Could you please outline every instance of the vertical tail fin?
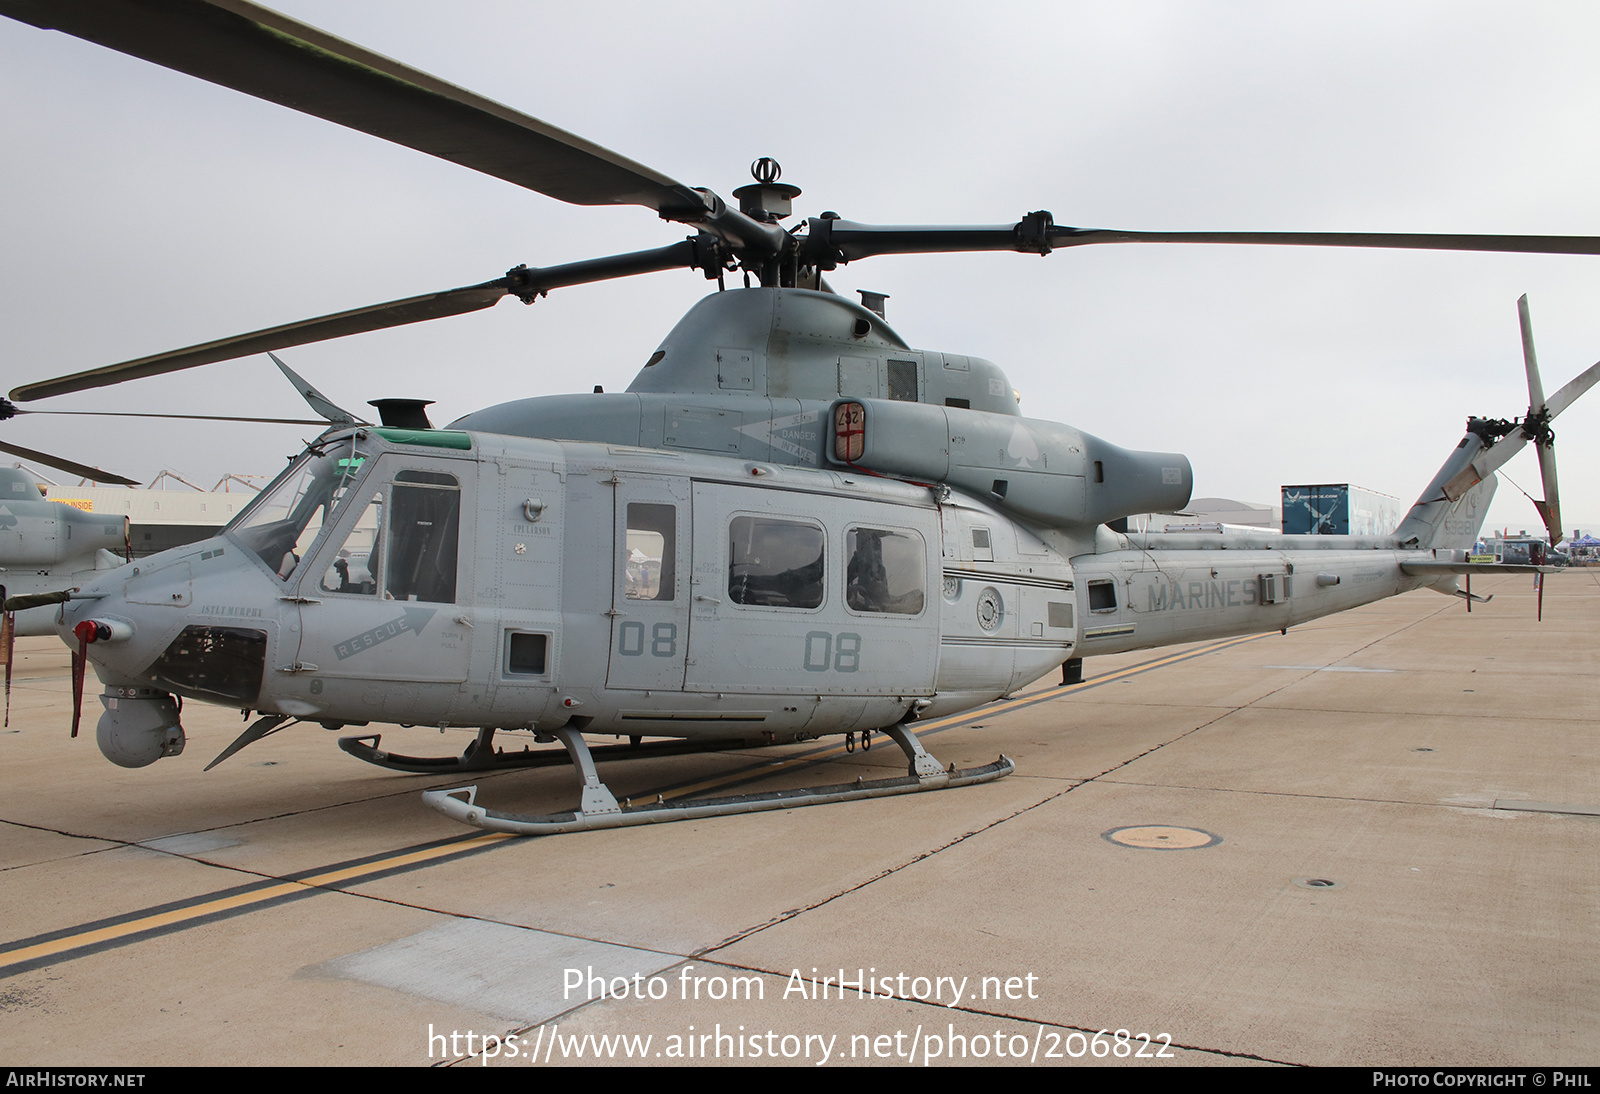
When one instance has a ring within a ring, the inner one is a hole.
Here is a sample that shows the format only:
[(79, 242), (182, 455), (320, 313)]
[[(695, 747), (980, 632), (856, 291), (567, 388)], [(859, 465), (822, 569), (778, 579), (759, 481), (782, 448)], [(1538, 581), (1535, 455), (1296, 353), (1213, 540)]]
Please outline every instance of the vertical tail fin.
[(1467, 434), (1445, 462), (1398, 527), (1396, 534), (1402, 547), (1414, 549), (1446, 548), (1463, 549), (1472, 547), (1484, 522), (1498, 481), (1492, 472), (1480, 478), (1474, 468), (1474, 461), (1488, 450), (1483, 434), (1473, 429), (1481, 420), (1469, 418)]

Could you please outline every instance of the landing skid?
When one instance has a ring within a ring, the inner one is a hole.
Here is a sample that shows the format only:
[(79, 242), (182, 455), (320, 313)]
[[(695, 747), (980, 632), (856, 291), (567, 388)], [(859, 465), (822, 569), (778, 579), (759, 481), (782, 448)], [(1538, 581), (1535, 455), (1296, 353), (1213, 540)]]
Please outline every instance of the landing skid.
[(806, 806), (963, 786), (995, 780), (1014, 772), (1014, 762), (1003, 755), (996, 762), (977, 768), (943, 770), (905, 726), (894, 726), (883, 731), (903, 749), (910, 763), (908, 776), (726, 797), (670, 802), (662, 800), (647, 805), (620, 804), (598, 776), (590, 749), (576, 731), (561, 729), (553, 731), (565, 746), (583, 783), (579, 810), (545, 815), (506, 813), (476, 805), (477, 786), (423, 792), (423, 801), (448, 817), (485, 830), (518, 835), (546, 835), (579, 830), (611, 828)]
[[(496, 771), (566, 765), (572, 761), (568, 750), (548, 748), (510, 752), (492, 747), (493, 729), (480, 731), (477, 739), (470, 743), (459, 757), (419, 757), (392, 753), (379, 749), (381, 734), (339, 738), (339, 747), (352, 756), (389, 770), (414, 774), (437, 775)], [(762, 742), (732, 739), (708, 741), (675, 740), (598, 747), (592, 750), (593, 758), (600, 761), (613, 759), (640, 758), (763, 747)]]

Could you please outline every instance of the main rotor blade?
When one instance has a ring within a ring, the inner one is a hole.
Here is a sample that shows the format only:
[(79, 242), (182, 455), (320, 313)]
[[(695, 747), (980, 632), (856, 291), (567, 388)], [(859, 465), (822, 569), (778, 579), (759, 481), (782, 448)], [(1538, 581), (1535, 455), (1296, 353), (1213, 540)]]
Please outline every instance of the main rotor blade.
[(509, 294), (529, 303), (557, 288), (681, 267), (699, 268), (711, 278), (720, 268), (721, 245), (709, 234), (703, 233), (664, 247), (541, 268), (517, 267), (495, 281), (380, 304), (289, 324), (18, 387), (10, 398), (27, 401), (91, 389), (249, 355), (365, 332), (458, 315), (490, 307)]
[(494, 282), (404, 299), (275, 327), (22, 386), (10, 392), (13, 399), (27, 401), (96, 388), (272, 350), (281, 349), (353, 334), (467, 313), (492, 306), (510, 291), (506, 279)]
[(346, 425), (368, 424), (348, 411), (334, 403), (292, 369), (273, 352), (268, 351), (267, 355), (290, 382), (310, 407), (328, 422), (335, 426)]
[(50, 410), (45, 411), (16, 408), (16, 414), (41, 414), (61, 416), (98, 416), (171, 419), (195, 421), (216, 421), (261, 424), (291, 424), (305, 426), (325, 426), (330, 424), (325, 420), (272, 418), (258, 417), (140, 412), (107, 412)]
[(686, 210), (703, 215), (708, 205), (694, 189), (587, 140), (246, 0), (0, 0), (0, 13), (44, 29), (54, 29), (232, 89), (404, 145), (570, 203), (582, 205), (628, 204), (645, 206), (665, 215)]
[(1031, 213), (1013, 226), (916, 226), (872, 225), (840, 220), (810, 220), (801, 260), (831, 270), (833, 261), (849, 261), (877, 255), (946, 252), (1004, 251), (1045, 254), (1056, 248), (1115, 243), (1202, 243), (1447, 250), (1494, 252), (1600, 254), (1600, 237), (1457, 234), (1348, 233), (1331, 232), (1146, 232), (1055, 226), (1048, 212)]
[(109, 483), (125, 486), (138, 486), (138, 482), (97, 468), (31, 449), (0, 442), (0, 450), (17, 457), (74, 474), (101, 483)]
[(1055, 227), (1050, 232), (1050, 242), (1056, 247), (1119, 242), (1252, 244), (1531, 253), (1600, 254), (1600, 236), (1568, 236), (1317, 232), (1143, 232)]

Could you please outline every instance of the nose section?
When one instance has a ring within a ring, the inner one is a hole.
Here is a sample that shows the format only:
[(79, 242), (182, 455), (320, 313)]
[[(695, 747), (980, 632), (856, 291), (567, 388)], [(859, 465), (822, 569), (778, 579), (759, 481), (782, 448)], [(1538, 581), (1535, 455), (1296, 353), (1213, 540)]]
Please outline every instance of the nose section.
[[(73, 737), (78, 733), (86, 671), (91, 660), (96, 664), (96, 675), (116, 679), (149, 655), (138, 643), (139, 629), (122, 593), (127, 580), (119, 573), (117, 577), (105, 576), (75, 590), (63, 609), (58, 631), (72, 650)], [(145, 767), (161, 757), (180, 754), (186, 744), (174, 695), (148, 686), (108, 684), (100, 698), (104, 711), (97, 724), (96, 739), (104, 757), (125, 768)]]
[(209, 621), (215, 611), (260, 618), (262, 610), (227, 606), (195, 606), (196, 568), (202, 581), (232, 587), (237, 576), (222, 548), (202, 545), (186, 557), (156, 556), (97, 578), (76, 591), (64, 608), (58, 630), (74, 652), (75, 721), (81, 702), (84, 671), (91, 662), (104, 688), (96, 737), (104, 756), (122, 767), (141, 767), (184, 751), (185, 737), (179, 718), (180, 696), (245, 708), (255, 706), (263, 684), (268, 631), (247, 626), (220, 626)]
[[(156, 556), (106, 575), (79, 589), (64, 612), (59, 629), (63, 639), (76, 649), (81, 645), (107, 685), (139, 686), (236, 707), (252, 707), (260, 696), (266, 656), (267, 631), (247, 625), (265, 619), (252, 579), (260, 579), (253, 567), (231, 565), (233, 552), (202, 543), (186, 557)], [(212, 590), (197, 604), (196, 587)], [(219, 625), (236, 620), (243, 625)]]

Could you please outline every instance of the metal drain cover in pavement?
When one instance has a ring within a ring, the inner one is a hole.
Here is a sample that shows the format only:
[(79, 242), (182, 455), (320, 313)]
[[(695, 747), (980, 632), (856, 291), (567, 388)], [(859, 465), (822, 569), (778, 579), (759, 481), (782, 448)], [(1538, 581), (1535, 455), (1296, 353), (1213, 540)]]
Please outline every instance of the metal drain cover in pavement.
[(1102, 833), (1103, 838), (1118, 845), (1139, 849), (1184, 850), (1208, 848), (1222, 843), (1221, 837), (1198, 829), (1163, 825), (1146, 825), (1116, 828)]

